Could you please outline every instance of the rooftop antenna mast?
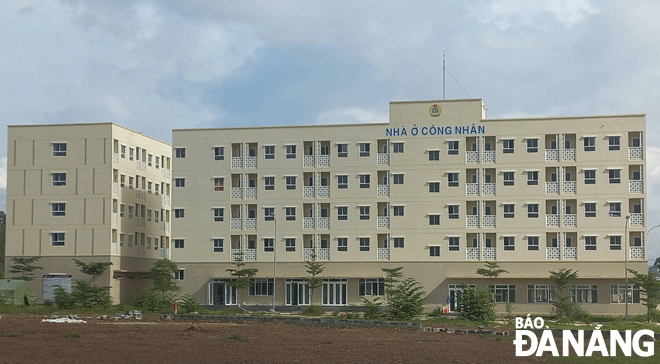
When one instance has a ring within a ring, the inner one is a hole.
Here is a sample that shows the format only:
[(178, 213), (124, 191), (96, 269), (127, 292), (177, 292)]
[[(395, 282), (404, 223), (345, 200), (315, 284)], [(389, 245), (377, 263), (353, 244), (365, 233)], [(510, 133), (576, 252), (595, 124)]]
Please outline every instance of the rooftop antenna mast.
[(445, 57), (445, 52), (443, 49), (443, 100), (445, 100), (445, 72), (446, 68)]

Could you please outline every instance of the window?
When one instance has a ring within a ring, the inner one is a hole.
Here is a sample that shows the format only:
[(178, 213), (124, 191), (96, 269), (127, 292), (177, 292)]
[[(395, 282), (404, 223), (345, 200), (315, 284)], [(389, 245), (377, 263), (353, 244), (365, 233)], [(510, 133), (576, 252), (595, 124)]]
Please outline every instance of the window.
[(376, 279), (359, 279), (359, 296), (375, 296), (373, 295), (382, 296), (385, 294), (385, 287), (383, 278), (378, 278)]
[(393, 246), (394, 244), (394, 248), (404, 248), (405, 240), (405, 238), (403, 237), (397, 237), (393, 238), (394, 241)]
[(177, 249), (183, 249), (184, 247), (185, 240), (183, 239), (174, 239), (174, 248)]
[(119, 237), (120, 247), (123, 247), (124, 246), (125, 238), (125, 234), (119, 234)]
[(440, 255), (440, 246), (430, 246), (429, 249), (429, 253), (431, 257), (439, 257)]
[(185, 270), (183, 269), (179, 269), (175, 272), (174, 276), (175, 280), (184, 280), (184, 276)]
[(155, 159), (155, 168), (158, 169), (159, 169), (160, 165), (160, 157), (156, 156)]
[(512, 139), (504, 139), (503, 142), (503, 153), (514, 153), (514, 140)]
[(65, 216), (66, 204), (67, 203), (61, 202), (53, 202), (51, 203), (52, 211), (52, 216)]
[(120, 217), (124, 217), (125, 208), (125, 204), (120, 204)]
[(360, 237), (359, 240), (359, 250), (362, 251), (369, 251), (370, 249), (370, 238), (368, 237)]
[(573, 302), (580, 303), (597, 303), (597, 285), (570, 285), (569, 288), (569, 293), (573, 300)]
[(156, 210), (154, 212), (154, 222), (157, 223), (159, 222), (159, 212), (160, 211)]
[(428, 215), (429, 217), (429, 225), (438, 226), (440, 225), (440, 215), (438, 214), (434, 214), (432, 215)]
[(584, 184), (595, 184), (596, 182), (596, 170), (584, 170)]
[(440, 157), (440, 151), (438, 150), (430, 150), (428, 153), (429, 162), (430, 161), (439, 161)]
[(125, 175), (120, 175), (120, 185), (122, 188), (125, 187), (125, 183), (126, 177)]
[(458, 155), (459, 153), (459, 141), (448, 141), (448, 155)]
[(428, 183), (429, 187), (429, 193), (439, 193), (440, 191), (440, 183), (438, 182), (430, 182)]
[(285, 250), (288, 251), (295, 251), (295, 238), (286, 238), (285, 241)]
[(360, 214), (360, 220), (369, 220), (370, 218), (370, 206), (359, 206)]
[(621, 250), (621, 236), (611, 236), (609, 237), (610, 243), (610, 250)]
[(153, 155), (149, 154), (148, 155), (147, 160), (149, 168), (150, 167), (152, 166)]
[(458, 237), (450, 237), (448, 238), (449, 244), (449, 251), (458, 251), (460, 247), (460, 238)]
[(359, 156), (362, 157), (369, 157), (370, 155), (370, 143), (359, 143)]
[(51, 233), (51, 246), (64, 246), (65, 244), (65, 233), (61, 232), (56, 232), (58, 233)]
[(404, 174), (393, 174), (393, 184), (404, 184)]
[(345, 237), (339, 237), (341, 238), (337, 238), (338, 245), (337, 250), (340, 251), (347, 251), (347, 240), (349, 240)]
[(494, 299), (495, 303), (515, 303), (515, 285), (498, 284), (496, 285), (489, 285), (488, 287)]
[(608, 137), (609, 141), (609, 150), (620, 150), (620, 136), (610, 136)]
[(625, 303), (626, 301), (629, 303), (640, 303), (640, 286), (636, 285), (629, 284), (627, 290), (627, 300), (626, 297), (626, 285), (611, 285), (611, 303)]
[(348, 157), (348, 144), (344, 143), (340, 144), (337, 144), (338, 152), (338, 157), (342, 158), (343, 157)]
[(134, 160), (134, 148), (129, 148), (129, 160), (132, 161)]
[(504, 218), (514, 218), (515, 216), (515, 205), (513, 204), (505, 204), (503, 205), (504, 213)]
[(267, 190), (274, 190), (275, 188), (275, 177), (271, 176), (266, 176), (268, 177), (264, 177), (264, 189)]
[(514, 172), (503, 172), (503, 173), (504, 186), (513, 186), (514, 184)]
[(527, 144), (527, 153), (537, 153), (538, 151), (538, 139), (528, 139), (526, 140)]
[(121, 158), (125, 158), (126, 152), (126, 147), (125, 145), (121, 145), (120, 150), (120, 152)]
[(224, 160), (224, 152), (225, 148), (223, 147), (213, 147), (214, 151), (214, 160)]
[(459, 205), (449, 205), (448, 208), (449, 219), (459, 219)]
[(347, 189), (348, 187), (348, 176), (346, 175), (337, 175), (337, 188), (340, 189)]
[(267, 145), (269, 146), (264, 146), (264, 158), (267, 159), (275, 159), (275, 146), (271, 145)]
[(175, 186), (176, 187), (185, 187), (185, 178), (174, 178)]
[(528, 285), (528, 303), (547, 303), (555, 301), (555, 285)]
[(221, 238), (214, 238), (213, 241), (213, 252), (223, 252), (224, 247), (223, 246), (223, 239)]
[(619, 184), (620, 182), (620, 174), (621, 170), (619, 169), (609, 169), (609, 183), (612, 184)]
[(274, 207), (264, 207), (264, 221), (274, 221), (275, 217), (274, 216)]
[(596, 217), (596, 203), (586, 203), (584, 204), (585, 208), (585, 217)]
[(292, 159), (296, 158), (296, 145), (286, 145), (286, 158), (288, 159)]
[(404, 214), (405, 206), (393, 206), (393, 212), (394, 216), (404, 216)]
[(130, 205), (128, 207), (128, 217), (131, 218), (133, 217), (133, 207), (134, 206)]
[(286, 220), (289, 221), (295, 221), (296, 217), (296, 207), (287, 207), (285, 208), (286, 216)]
[(452, 173), (448, 173), (448, 186), (451, 187), (458, 187), (459, 185), (459, 173), (455, 172), (450, 172)]
[(393, 153), (404, 153), (404, 143), (402, 142), (393, 142), (392, 145)]
[(264, 238), (263, 241), (264, 251), (267, 252), (273, 252), (274, 250), (274, 238)]
[(53, 143), (52, 146), (52, 150), (53, 156), (66, 156), (67, 154), (67, 144), (65, 143)]
[(185, 156), (186, 148), (175, 148), (175, 158), (185, 158)]
[(515, 250), (515, 237), (509, 236), (508, 237), (504, 237), (504, 250)]
[(539, 250), (539, 237), (535, 236), (529, 236), (527, 237), (528, 245), (528, 250)]
[(220, 222), (224, 221), (224, 208), (213, 208), (213, 214), (215, 223), (216, 222)]
[(274, 287), (273, 286), (273, 279), (253, 279), (253, 284), (249, 288), (249, 296), (272, 296)]
[(539, 216), (539, 211), (538, 213), (539, 208), (539, 204), (529, 204), (527, 205), (528, 211), (528, 218), (538, 218)]
[(360, 188), (370, 188), (370, 175), (366, 174), (361, 174), (363, 175), (359, 175), (360, 183)]
[(621, 203), (619, 202), (611, 202), (609, 203), (610, 209), (609, 213), (610, 217), (621, 217)]
[(584, 137), (584, 151), (595, 151), (595, 137)]
[(286, 176), (285, 179), (286, 185), (286, 189), (289, 190), (295, 190), (296, 188), (296, 176)]
[(174, 209), (174, 218), (184, 218), (185, 214), (185, 209)]
[[(216, 192), (220, 192), (224, 191), (224, 178), (220, 177), (216, 177), (218, 178), (214, 178), (214, 191)], [(184, 183), (185, 185), (185, 181), (184, 179)]]
[(527, 174), (527, 185), (538, 185), (538, 171), (528, 171)]
[(52, 173), (52, 186), (66, 186), (66, 173)]
[(585, 250), (596, 250), (597, 244), (597, 236), (585, 236)]
[(348, 207), (346, 206), (338, 206), (337, 209), (337, 219), (340, 220), (347, 220), (348, 218)]

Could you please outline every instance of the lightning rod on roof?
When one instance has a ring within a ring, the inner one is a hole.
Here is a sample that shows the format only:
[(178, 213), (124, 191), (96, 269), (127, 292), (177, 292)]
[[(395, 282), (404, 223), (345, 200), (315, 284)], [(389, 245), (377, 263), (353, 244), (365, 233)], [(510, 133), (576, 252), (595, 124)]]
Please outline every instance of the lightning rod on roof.
[(445, 71), (446, 67), (445, 58), (445, 52), (443, 49), (443, 100), (445, 100)]

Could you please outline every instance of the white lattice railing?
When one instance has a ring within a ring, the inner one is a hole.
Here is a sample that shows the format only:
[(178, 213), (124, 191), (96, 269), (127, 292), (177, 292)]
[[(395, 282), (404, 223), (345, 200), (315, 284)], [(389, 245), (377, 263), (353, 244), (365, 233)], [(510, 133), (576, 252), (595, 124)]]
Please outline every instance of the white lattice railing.
[(247, 218), (245, 221), (245, 229), (248, 230), (256, 230), (257, 220), (256, 218)]
[(243, 188), (241, 187), (232, 187), (231, 192), (231, 198), (234, 199), (241, 199), (243, 196)]
[(117, 213), (112, 213), (112, 223), (117, 223)]
[(135, 190), (136, 198), (137, 199), (139, 200), (141, 195), (140, 192), (140, 190), (136, 188)]
[(564, 247), (563, 255), (563, 259), (566, 260), (577, 260), (577, 248), (575, 247)]
[(466, 218), (466, 227), (471, 228), (478, 228), (479, 226), (479, 216), (477, 215), (467, 215)]
[(141, 170), (142, 165), (141, 161), (137, 160), (139, 161), (136, 161), (136, 168), (137, 170)]
[(313, 186), (304, 186), (303, 189), (303, 197), (306, 198), (314, 198), (315, 196), (315, 187)]
[(559, 194), (559, 182), (545, 182), (546, 186), (546, 194)]
[(483, 162), (486, 163), (495, 163), (495, 151), (484, 151), (483, 154)]
[(477, 151), (467, 151), (466, 154), (466, 163), (478, 163), (479, 156), (479, 152)]
[(479, 184), (477, 183), (467, 183), (466, 186), (466, 195), (478, 195), (479, 193)]
[(560, 258), (560, 248), (558, 247), (546, 247), (546, 259), (549, 260), (559, 260)]
[(111, 243), (111, 253), (112, 255), (116, 255), (117, 253), (117, 243), (113, 243), (115, 242)]
[(377, 192), (378, 197), (389, 197), (390, 190), (390, 186), (388, 185), (378, 185)]
[(245, 160), (245, 167), (248, 168), (256, 168), (257, 166), (257, 157), (255, 156), (247, 156)]
[(114, 182), (113, 181), (112, 188), (113, 193), (118, 193), (118, 183)]
[(495, 183), (484, 183), (483, 186), (483, 195), (495, 195), (496, 190), (495, 187)]
[(242, 168), (243, 166), (243, 161), (242, 157), (232, 157), (231, 160), (231, 168)]
[(641, 147), (629, 147), (629, 159), (643, 159), (643, 148)]
[(559, 227), (560, 222), (560, 218), (558, 214), (549, 214), (547, 215), (546, 216), (546, 227)]
[(388, 216), (378, 216), (377, 219), (377, 228), (380, 229), (389, 229), (390, 227), (390, 217)]
[(644, 225), (644, 214), (642, 213), (631, 213), (630, 216), (630, 225), (632, 225), (639, 226)]
[(558, 150), (554, 149), (547, 149), (545, 152), (545, 160), (548, 161), (558, 161)]
[(635, 247), (630, 247), (630, 258), (633, 259), (645, 259), (645, 251), (643, 246), (633, 246)]
[(248, 261), (252, 261), (256, 260), (257, 256), (257, 249), (246, 249), (245, 253), (244, 254), (244, 260)]
[(483, 250), (483, 259), (487, 261), (492, 261), (496, 260), (496, 248), (494, 247), (484, 247)]
[(390, 163), (390, 154), (388, 153), (378, 153), (377, 156), (377, 164), (380, 165), (389, 165)]
[(246, 190), (246, 194), (245, 198), (253, 199), (257, 198), (257, 188), (255, 187), (247, 187)]
[(330, 258), (330, 249), (328, 248), (321, 248), (317, 249), (317, 259), (320, 260), (329, 260)]
[(321, 217), (319, 218), (318, 219), (318, 229), (329, 229), (329, 217)]
[(495, 227), (496, 225), (495, 215), (486, 215), (484, 216), (483, 217), (483, 222), (482, 227)]
[(165, 232), (169, 231), (170, 227), (170, 226), (169, 222), (165, 222), (164, 226), (164, 230)]
[(303, 158), (303, 167), (314, 167), (315, 163), (314, 162), (314, 155), (304, 155)]
[(565, 194), (576, 194), (576, 182), (574, 181), (565, 181), (563, 182), (562, 183), (562, 193)]
[(318, 196), (316, 197), (328, 198), (330, 193), (330, 189), (329, 186), (319, 186), (318, 189)]
[(234, 261), (238, 260), (243, 254), (242, 251), (242, 249), (231, 249), (230, 252), (230, 259)]
[(565, 228), (566, 227), (575, 227), (576, 225), (577, 219), (577, 215), (575, 214), (566, 214), (562, 215), (562, 222)]
[(377, 259), (380, 260), (389, 260), (390, 258), (390, 252), (389, 248), (378, 248), (377, 251)]
[(161, 171), (161, 176), (169, 179), (170, 175), (170, 170), (168, 169), (163, 168)]
[(328, 155), (320, 155), (318, 156), (317, 165), (320, 166), (330, 166), (330, 156)]
[(234, 230), (238, 230), (242, 229), (242, 219), (240, 218), (231, 218), (230, 229)]
[(118, 155), (117, 153), (113, 153), (112, 157), (113, 163), (118, 163)]
[(466, 250), (466, 259), (469, 260), (479, 260), (480, 256), (480, 251), (479, 247), (467, 247)]
[(303, 248), (303, 260), (311, 260), (314, 254), (314, 248)]
[(630, 182), (629, 180), (630, 185), (629, 188), (629, 192), (643, 192), (643, 180), (631, 180)]
[(314, 229), (314, 222), (315, 218), (313, 217), (304, 217), (303, 220), (303, 229)]
[(562, 152), (562, 160), (567, 161), (575, 161), (576, 159), (576, 150), (574, 149), (563, 149)]
[(160, 249), (160, 254), (161, 258), (165, 258), (169, 259), (169, 249), (163, 248)]
[(140, 221), (140, 226), (143, 228), (145, 228), (145, 218), (141, 218)]

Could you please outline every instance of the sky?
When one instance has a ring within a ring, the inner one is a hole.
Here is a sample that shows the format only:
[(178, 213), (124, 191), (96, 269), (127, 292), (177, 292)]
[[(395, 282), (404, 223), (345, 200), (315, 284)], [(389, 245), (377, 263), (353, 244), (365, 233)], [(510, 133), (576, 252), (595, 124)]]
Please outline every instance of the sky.
[[(533, 116), (566, 116), (641, 113), (647, 114), (647, 168), (649, 227), (660, 224), (658, 201), (660, 173), (660, 23), (660, 3), (639, 1), (540, 0), (426, 1), (315, 1), (301, 0), (233, 1), (199, 0), (130, 1), (20, 0), (0, 2), (0, 178), (0, 208), (5, 208), (7, 125), (26, 124), (77, 123), (111, 121), (170, 143), (172, 128), (215, 127), (333, 123), (388, 122), (389, 101), (442, 99), (442, 53), (447, 60), (446, 99), (479, 98), (485, 101), (488, 118), (509, 118)], [(649, 258), (660, 257), (660, 228), (651, 232)]]

